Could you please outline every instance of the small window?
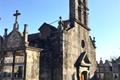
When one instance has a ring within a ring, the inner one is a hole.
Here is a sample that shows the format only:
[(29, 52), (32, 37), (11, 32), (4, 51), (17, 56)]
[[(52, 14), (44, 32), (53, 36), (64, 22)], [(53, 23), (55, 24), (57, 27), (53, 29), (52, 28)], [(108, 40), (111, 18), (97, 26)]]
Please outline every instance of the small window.
[(85, 47), (85, 43), (83, 39), (81, 42), (81, 47), (84, 48)]
[(14, 77), (17, 78), (23, 78), (23, 68), (24, 70), (23, 66), (15, 66), (14, 71)]
[(3, 69), (3, 76), (6, 78), (10, 78), (12, 75), (12, 66), (4, 66)]
[(4, 62), (5, 64), (9, 63), (13, 63), (13, 53), (11, 52), (6, 52), (4, 55)]
[(24, 54), (25, 54), (23, 50), (19, 50), (21, 51), (16, 51), (15, 56), (15, 63), (24, 63)]

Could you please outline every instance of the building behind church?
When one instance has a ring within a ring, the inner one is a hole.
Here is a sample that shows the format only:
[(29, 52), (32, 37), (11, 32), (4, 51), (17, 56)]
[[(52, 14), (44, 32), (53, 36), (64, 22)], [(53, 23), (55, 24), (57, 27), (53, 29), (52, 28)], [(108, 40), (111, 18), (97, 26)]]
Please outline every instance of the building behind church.
[(90, 29), (88, 26), (88, 13), (89, 9), (87, 4), (88, 0), (69, 0), (70, 6), (69, 14), (70, 16), (68, 20), (62, 20), (61, 16), (60, 19), (58, 23), (58, 27), (55, 27), (49, 24), (45, 23), (44, 23), (40, 26), (39, 31), (38, 33), (28, 34), (27, 24), (24, 25), (24, 29), (22, 33), (19, 30), (18, 16), (20, 15), (19, 11), (17, 9), (15, 15), (14, 13), (15, 18), (15, 22), (13, 26), (13, 30), (9, 33), (7, 33), (7, 29), (5, 29), (4, 34), (3, 36), (0, 36), (0, 80), (89, 80), (93, 78), (96, 70), (96, 54), (95, 50), (96, 48), (95, 44), (95, 40), (94, 36), (93, 39), (89, 34)]
[(112, 59), (111, 61), (107, 60), (104, 62), (103, 62), (101, 58), (100, 62), (97, 64), (97, 71), (96, 71), (98, 79), (101, 80), (120, 80), (120, 57), (116, 59)]

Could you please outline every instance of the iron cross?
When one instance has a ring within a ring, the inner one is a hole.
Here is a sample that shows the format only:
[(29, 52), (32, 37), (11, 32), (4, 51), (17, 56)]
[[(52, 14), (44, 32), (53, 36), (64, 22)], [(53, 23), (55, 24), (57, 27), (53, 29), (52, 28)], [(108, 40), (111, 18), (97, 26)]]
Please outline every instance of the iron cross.
[(18, 22), (18, 16), (22, 14), (18, 12), (20, 11), (16, 10), (16, 13), (12, 15), (15, 16), (15, 22)]

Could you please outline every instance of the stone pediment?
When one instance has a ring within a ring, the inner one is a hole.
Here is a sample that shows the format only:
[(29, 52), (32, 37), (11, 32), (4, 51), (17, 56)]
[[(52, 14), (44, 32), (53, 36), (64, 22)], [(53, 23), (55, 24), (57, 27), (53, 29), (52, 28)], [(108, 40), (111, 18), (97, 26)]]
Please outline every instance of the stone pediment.
[(16, 48), (22, 48), (24, 45), (23, 37), (22, 37), (20, 32), (16, 30), (14, 32), (14, 30), (8, 35), (7, 40), (7, 49), (9, 49), (13, 48), (11, 49)]
[(89, 60), (86, 52), (82, 52), (78, 58), (75, 64), (73, 65), (76, 67), (81, 67), (79, 66), (84, 67), (90, 67), (91, 64)]

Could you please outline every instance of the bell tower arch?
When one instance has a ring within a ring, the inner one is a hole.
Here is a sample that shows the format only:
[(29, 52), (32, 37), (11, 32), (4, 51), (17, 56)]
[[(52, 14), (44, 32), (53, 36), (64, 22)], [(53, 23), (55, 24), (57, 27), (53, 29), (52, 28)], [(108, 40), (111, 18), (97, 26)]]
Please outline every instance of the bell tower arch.
[(88, 2), (87, 4), (88, 0), (70, 0), (69, 3), (70, 1), (69, 5), (70, 9), (70, 19), (71, 21), (75, 21), (79, 23), (80, 24), (87, 26), (88, 24), (88, 10), (89, 12), (88, 6)]

